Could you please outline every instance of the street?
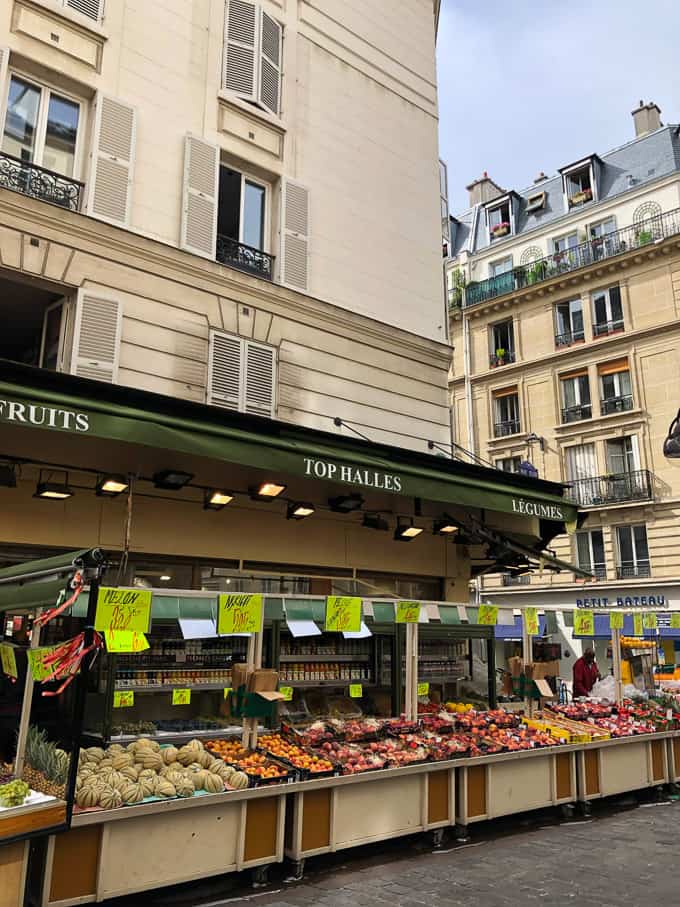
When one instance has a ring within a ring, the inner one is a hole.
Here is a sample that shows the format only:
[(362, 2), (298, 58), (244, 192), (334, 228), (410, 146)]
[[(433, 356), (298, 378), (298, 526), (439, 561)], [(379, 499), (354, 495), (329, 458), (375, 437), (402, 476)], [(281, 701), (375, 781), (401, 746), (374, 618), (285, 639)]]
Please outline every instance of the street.
[(286, 882), (280, 866), (273, 870), (271, 884), (261, 892), (250, 887), (245, 872), (238, 881), (245, 887), (220, 892), (218, 884), (182, 887), (110, 902), (117, 907), (222, 907), (229, 904), (263, 907), (302, 907), (306, 905), (373, 907), (419, 907), (437, 905), (477, 907), (505, 907), (526, 903), (548, 903), (552, 906), (585, 903), (599, 907), (637, 906), (650, 902), (677, 904), (677, 878), (668, 870), (680, 857), (680, 843), (674, 830), (680, 817), (680, 802), (655, 803), (649, 798), (636, 809), (633, 799), (618, 803), (594, 804), (592, 818), (566, 822), (547, 812), (474, 827), (469, 844), (459, 845), (449, 836), (440, 850), (433, 852), (428, 838), (422, 836), (308, 861), (303, 882)]

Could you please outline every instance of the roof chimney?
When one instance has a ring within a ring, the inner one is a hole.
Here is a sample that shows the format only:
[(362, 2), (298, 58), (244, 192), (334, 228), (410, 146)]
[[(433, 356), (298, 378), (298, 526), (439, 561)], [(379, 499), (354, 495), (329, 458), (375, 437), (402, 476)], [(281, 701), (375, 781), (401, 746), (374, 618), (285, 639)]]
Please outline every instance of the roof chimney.
[(548, 179), (548, 176), (542, 171), (540, 171), (534, 180), (534, 184), (538, 184)]
[(469, 193), (469, 200), (470, 208), (480, 203), (484, 203), (504, 194), (504, 190), (499, 187), (488, 175), (487, 171), (484, 171), (481, 178), (474, 181), (466, 187)]
[(634, 120), (636, 137), (642, 136), (654, 131), (662, 126), (660, 116), (661, 110), (653, 101), (646, 104), (640, 99), (639, 107), (632, 111), (632, 115)]

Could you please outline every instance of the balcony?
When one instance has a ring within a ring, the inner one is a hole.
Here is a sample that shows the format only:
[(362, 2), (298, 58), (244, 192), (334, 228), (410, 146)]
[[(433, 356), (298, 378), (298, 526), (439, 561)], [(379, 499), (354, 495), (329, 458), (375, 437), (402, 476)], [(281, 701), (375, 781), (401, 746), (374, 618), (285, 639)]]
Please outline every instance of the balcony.
[(520, 429), (520, 423), (518, 419), (516, 420), (511, 420), (500, 422), (494, 424), (494, 438), (500, 438), (519, 433)]
[(511, 350), (505, 350), (501, 356), (498, 353), (490, 355), (490, 368), (495, 368), (503, 366), (507, 364), (514, 363), (516, 362), (515, 352)]
[(84, 185), (83, 183), (25, 161), (8, 154), (0, 152), (0, 187), (51, 203), (75, 212), (80, 211)]
[(601, 411), (601, 415), (608, 415), (628, 411), (633, 409), (633, 399), (631, 394), (606, 398), (600, 401)]
[(468, 284), (465, 291), (464, 307), (469, 307), (509, 293), (515, 292), (561, 275), (587, 267), (595, 263), (618, 256), (647, 245), (680, 234), (680, 209), (676, 209), (647, 220), (641, 225), (630, 226), (587, 241), (570, 249), (555, 253), (532, 263), (515, 268), (498, 276)]
[(273, 277), (273, 266), (275, 258), (255, 248), (239, 242), (223, 235), (218, 234), (216, 246), (216, 260), (223, 264), (271, 281)]
[(565, 493), (565, 498), (580, 506), (599, 506), (640, 501), (648, 501), (653, 499), (653, 491), (652, 474), (647, 469), (582, 479), (571, 482)]
[(622, 319), (614, 321), (598, 323), (593, 323), (593, 336), (596, 337), (607, 336), (616, 333), (622, 332), (624, 329), (624, 322)]
[(651, 573), (649, 561), (638, 561), (637, 563), (629, 562), (624, 562), (616, 567), (617, 579), (623, 579), (639, 577), (650, 577)]
[(561, 409), (561, 420), (564, 425), (570, 423), (590, 419), (592, 416), (592, 404), (588, 403), (589, 404), (580, 404)]
[(571, 345), (585, 341), (585, 335), (583, 331), (579, 331), (575, 332), (568, 332), (555, 335), (555, 346), (558, 348), (571, 346)]

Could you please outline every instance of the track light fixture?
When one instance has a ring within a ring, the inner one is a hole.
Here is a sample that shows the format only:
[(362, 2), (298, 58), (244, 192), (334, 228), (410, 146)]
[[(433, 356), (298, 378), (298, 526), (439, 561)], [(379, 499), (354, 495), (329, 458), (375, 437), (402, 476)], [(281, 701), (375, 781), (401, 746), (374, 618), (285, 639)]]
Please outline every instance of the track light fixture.
[(314, 514), (315, 510), (315, 506), (311, 503), (299, 502), (292, 502), (288, 504), (287, 513), (287, 519), (292, 520), (302, 520)]
[(410, 541), (415, 538), (423, 532), (423, 528), (415, 526), (412, 519), (408, 521), (398, 518), (398, 522), (394, 537), (396, 541)]
[(271, 482), (264, 482), (259, 485), (250, 487), (249, 492), (252, 499), (260, 501), (271, 501), (278, 497), (285, 491), (287, 486), (284, 484), (269, 481)]
[(154, 473), (153, 477), (153, 482), (156, 488), (176, 491), (181, 489), (186, 485), (194, 478), (194, 474), (178, 470), (165, 470)]
[(450, 519), (444, 517), (443, 519), (435, 521), (433, 527), (433, 534), (438, 535), (449, 535), (458, 532), (459, 526)]
[(14, 464), (4, 464), (0, 466), (0, 487), (12, 488), (16, 488), (16, 469)]
[(33, 497), (48, 500), (64, 500), (70, 498), (74, 493), (68, 485), (68, 472), (64, 473), (64, 482), (47, 481), (43, 480), (43, 475), (41, 469), (38, 483)]
[(96, 496), (115, 497), (128, 490), (129, 484), (128, 480), (121, 475), (103, 475), (98, 477), (96, 487)]
[(353, 493), (348, 495), (343, 495), (335, 497), (329, 499), (328, 503), (331, 511), (341, 513), (350, 513), (361, 509), (364, 503), (364, 499), (362, 495), (358, 493)]
[(363, 520), (362, 524), (364, 527), (382, 531), (389, 531), (389, 524), (384, 518), (377, 514), (365, 514)]
[(222, 509), (233, 500), (233, 495), (225, 491), (215, 489), (206, 491), (204, 497), (204, 510), (220, 510)]

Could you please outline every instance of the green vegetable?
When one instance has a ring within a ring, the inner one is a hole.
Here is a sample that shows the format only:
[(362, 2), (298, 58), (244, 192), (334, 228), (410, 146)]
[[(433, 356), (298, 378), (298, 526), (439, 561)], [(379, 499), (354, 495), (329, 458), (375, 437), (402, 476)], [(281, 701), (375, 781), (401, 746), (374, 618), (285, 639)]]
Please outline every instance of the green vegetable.
[(19, 806), (23, 804), (30, 792), (29, 786), (23, 781), (17, 779), (1, 786), (0, 787), (0, 805), (7, 807)]

